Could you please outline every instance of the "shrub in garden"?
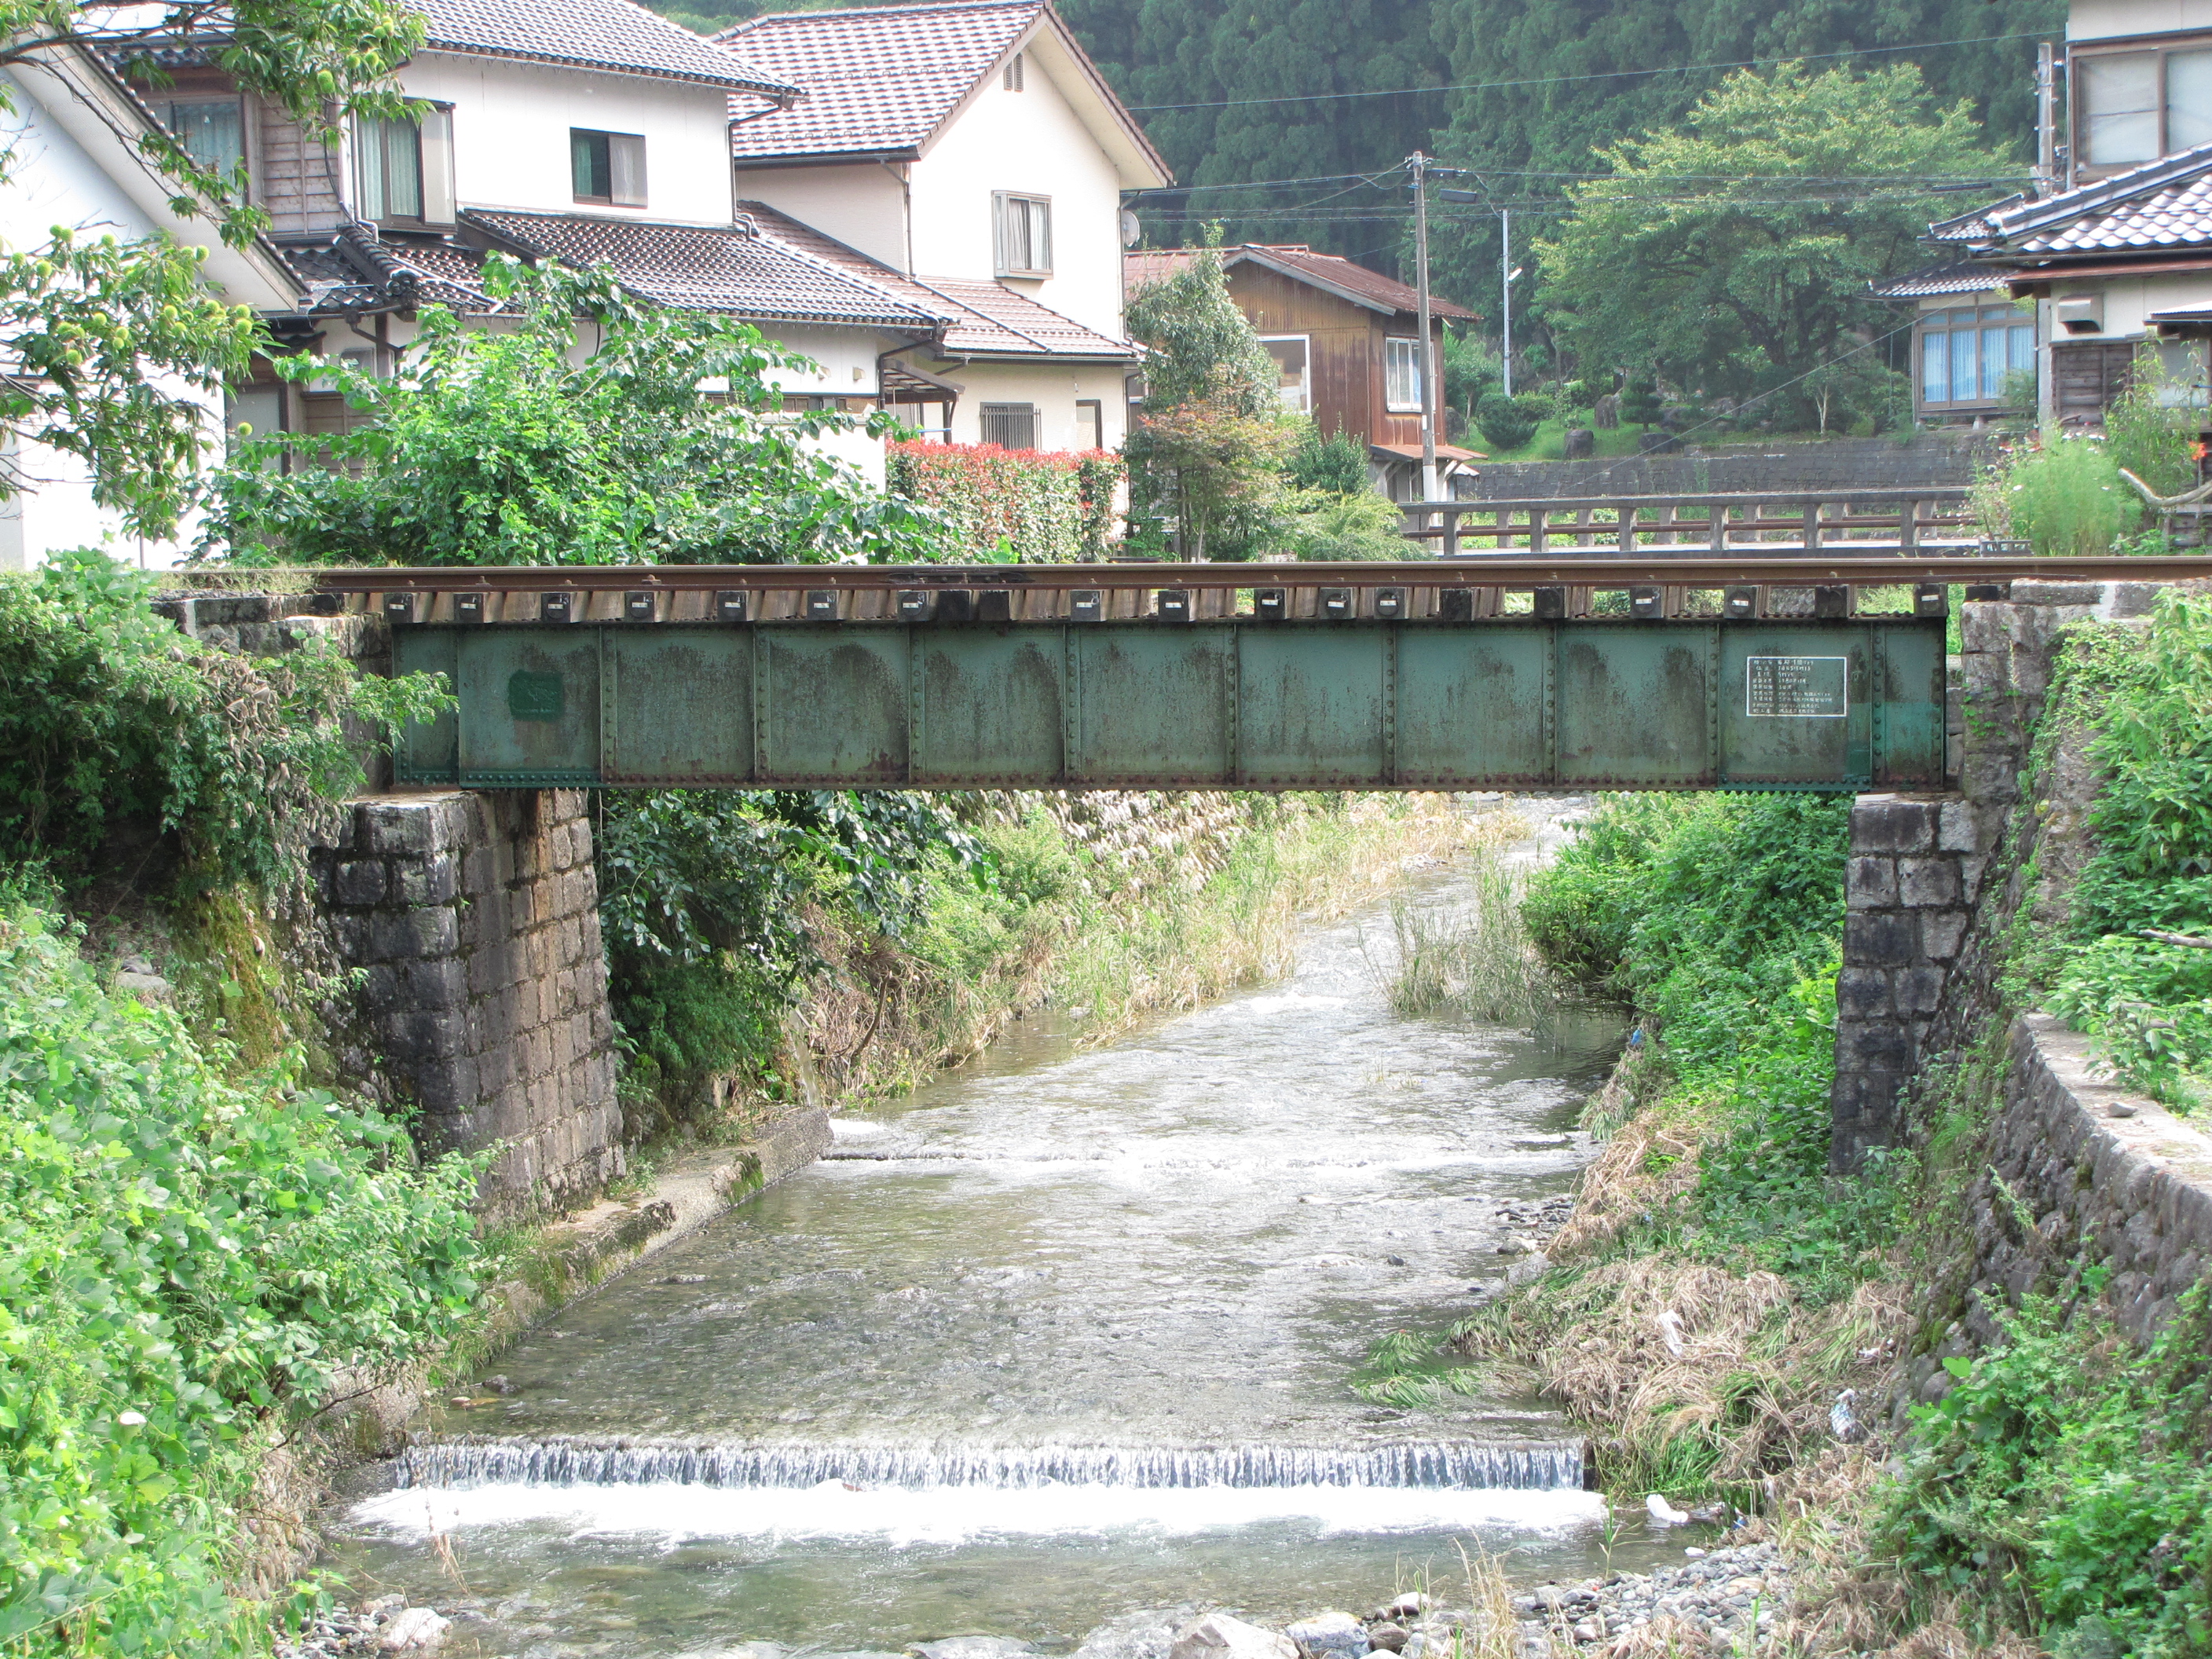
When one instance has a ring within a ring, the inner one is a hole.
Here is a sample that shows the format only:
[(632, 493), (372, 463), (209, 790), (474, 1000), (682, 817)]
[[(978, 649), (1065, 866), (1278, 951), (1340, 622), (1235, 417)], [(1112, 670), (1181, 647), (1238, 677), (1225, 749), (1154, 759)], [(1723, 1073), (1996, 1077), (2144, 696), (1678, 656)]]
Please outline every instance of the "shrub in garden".
[(896, 495), (933, 508), (950, 521), (971, 558), (1008, 557), (1024, 562), (1069, 562), (1104, 557), (1112, 537), (1115, 490), (1124, 475), (1121, 459), (1107, 451), (1056, 452), (911, 441), (891, 444), (887, 458), (887, 483)]

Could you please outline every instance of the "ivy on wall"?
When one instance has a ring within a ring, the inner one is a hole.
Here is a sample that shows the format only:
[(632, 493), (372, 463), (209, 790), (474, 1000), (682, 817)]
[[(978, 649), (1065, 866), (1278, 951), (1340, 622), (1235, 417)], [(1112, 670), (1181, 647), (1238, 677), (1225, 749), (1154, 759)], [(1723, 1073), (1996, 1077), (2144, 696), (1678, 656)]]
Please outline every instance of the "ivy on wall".
[(934, 508), (951, 522), (972, 557), (1026, 562), (1068, 562), (1105, 557), (1114, 526), (1115, 491), (1126, 474), (1121, 457), (1104, 450), (1060, 452), (911, 441), (891, 444), (887, 457), (887, 484), (894, 494)]

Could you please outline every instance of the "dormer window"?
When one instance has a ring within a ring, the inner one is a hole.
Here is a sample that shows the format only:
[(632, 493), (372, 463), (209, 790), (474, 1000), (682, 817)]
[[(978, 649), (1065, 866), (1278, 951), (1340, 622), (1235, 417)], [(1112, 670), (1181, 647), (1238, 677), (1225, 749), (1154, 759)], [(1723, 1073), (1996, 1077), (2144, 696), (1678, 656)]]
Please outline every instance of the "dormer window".
[(574, 198), (579, 203), (636, 207), (647, 205), (644, 137), (573, 128), (571, 131), (572, 170)]
[(1005, 90), (1019, 93), (1024, 90), (1024, 54), (1017, 52), (1008, 60), (1002, 71), (1002, 86)]
[(244, 127), (240, 100), (232, 97), (217, 100), (173, 100), (167, 104), (165, 124), (188, 155), (197, 162), (227, 175), (245, 159)]
[(1002, 192), (994, 193), (998, 272), (1000, 276), (1046, 277), (1052, 274), (1050, 198)]
[(398, 119), (363, 116), (356, 120), (354, 135), (357, 213), (367, 222), (400, 228), (451, 224), (455, 217), (450, 109), (422, 103), (410, 106), (409, 116)]
[(2168, 49), (2077, 52), (2074, 60), (2079, 166), (2100, 171), (2138, 164), (2212, 142), (2212, 42), (2200, 40)]

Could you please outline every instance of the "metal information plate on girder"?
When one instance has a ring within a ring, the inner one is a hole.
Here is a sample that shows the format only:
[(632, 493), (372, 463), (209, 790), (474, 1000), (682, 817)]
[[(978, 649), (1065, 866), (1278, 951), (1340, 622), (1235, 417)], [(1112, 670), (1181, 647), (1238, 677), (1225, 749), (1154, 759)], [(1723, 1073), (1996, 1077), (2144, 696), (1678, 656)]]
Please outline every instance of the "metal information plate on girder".
[(404, 732), (395, 768), (400, 782), (472, 787), (1224, 787), (1268, 789), (1942, 788), (1944, 780), (1944, 623), (1942, 617), (1866, 617), (1833, 620), (1121, 623), (398, 625), (395, 666), (448, 674), (459, 695), (458, 714)]

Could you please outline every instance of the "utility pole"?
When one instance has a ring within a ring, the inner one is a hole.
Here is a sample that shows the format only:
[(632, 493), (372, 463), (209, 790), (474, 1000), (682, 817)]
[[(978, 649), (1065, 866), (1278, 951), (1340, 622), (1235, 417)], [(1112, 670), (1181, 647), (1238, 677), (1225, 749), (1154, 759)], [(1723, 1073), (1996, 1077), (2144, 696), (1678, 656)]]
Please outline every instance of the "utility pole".
[(2039, 43), (2036, 76), (2037, 124), (2036, 196), (2044, 198), (2058, 192), (2056, 159), (2056, 69), (2054, 45), (2047, 40)]
[(1501, 252), (1502, 392), (1509, 399), (1512, 395), (1510, 303), (1512, 273), (1510, 248), (1510, 208), (1501, 210)]
[(1415, 200), (1418, 309), (1420, 334), (1422, 475), (1423, 501), (1437, 500), (1436, 368), (1431, 315), (1425, 178), (1429, 158), (1419, 150), (1407, 160)]

